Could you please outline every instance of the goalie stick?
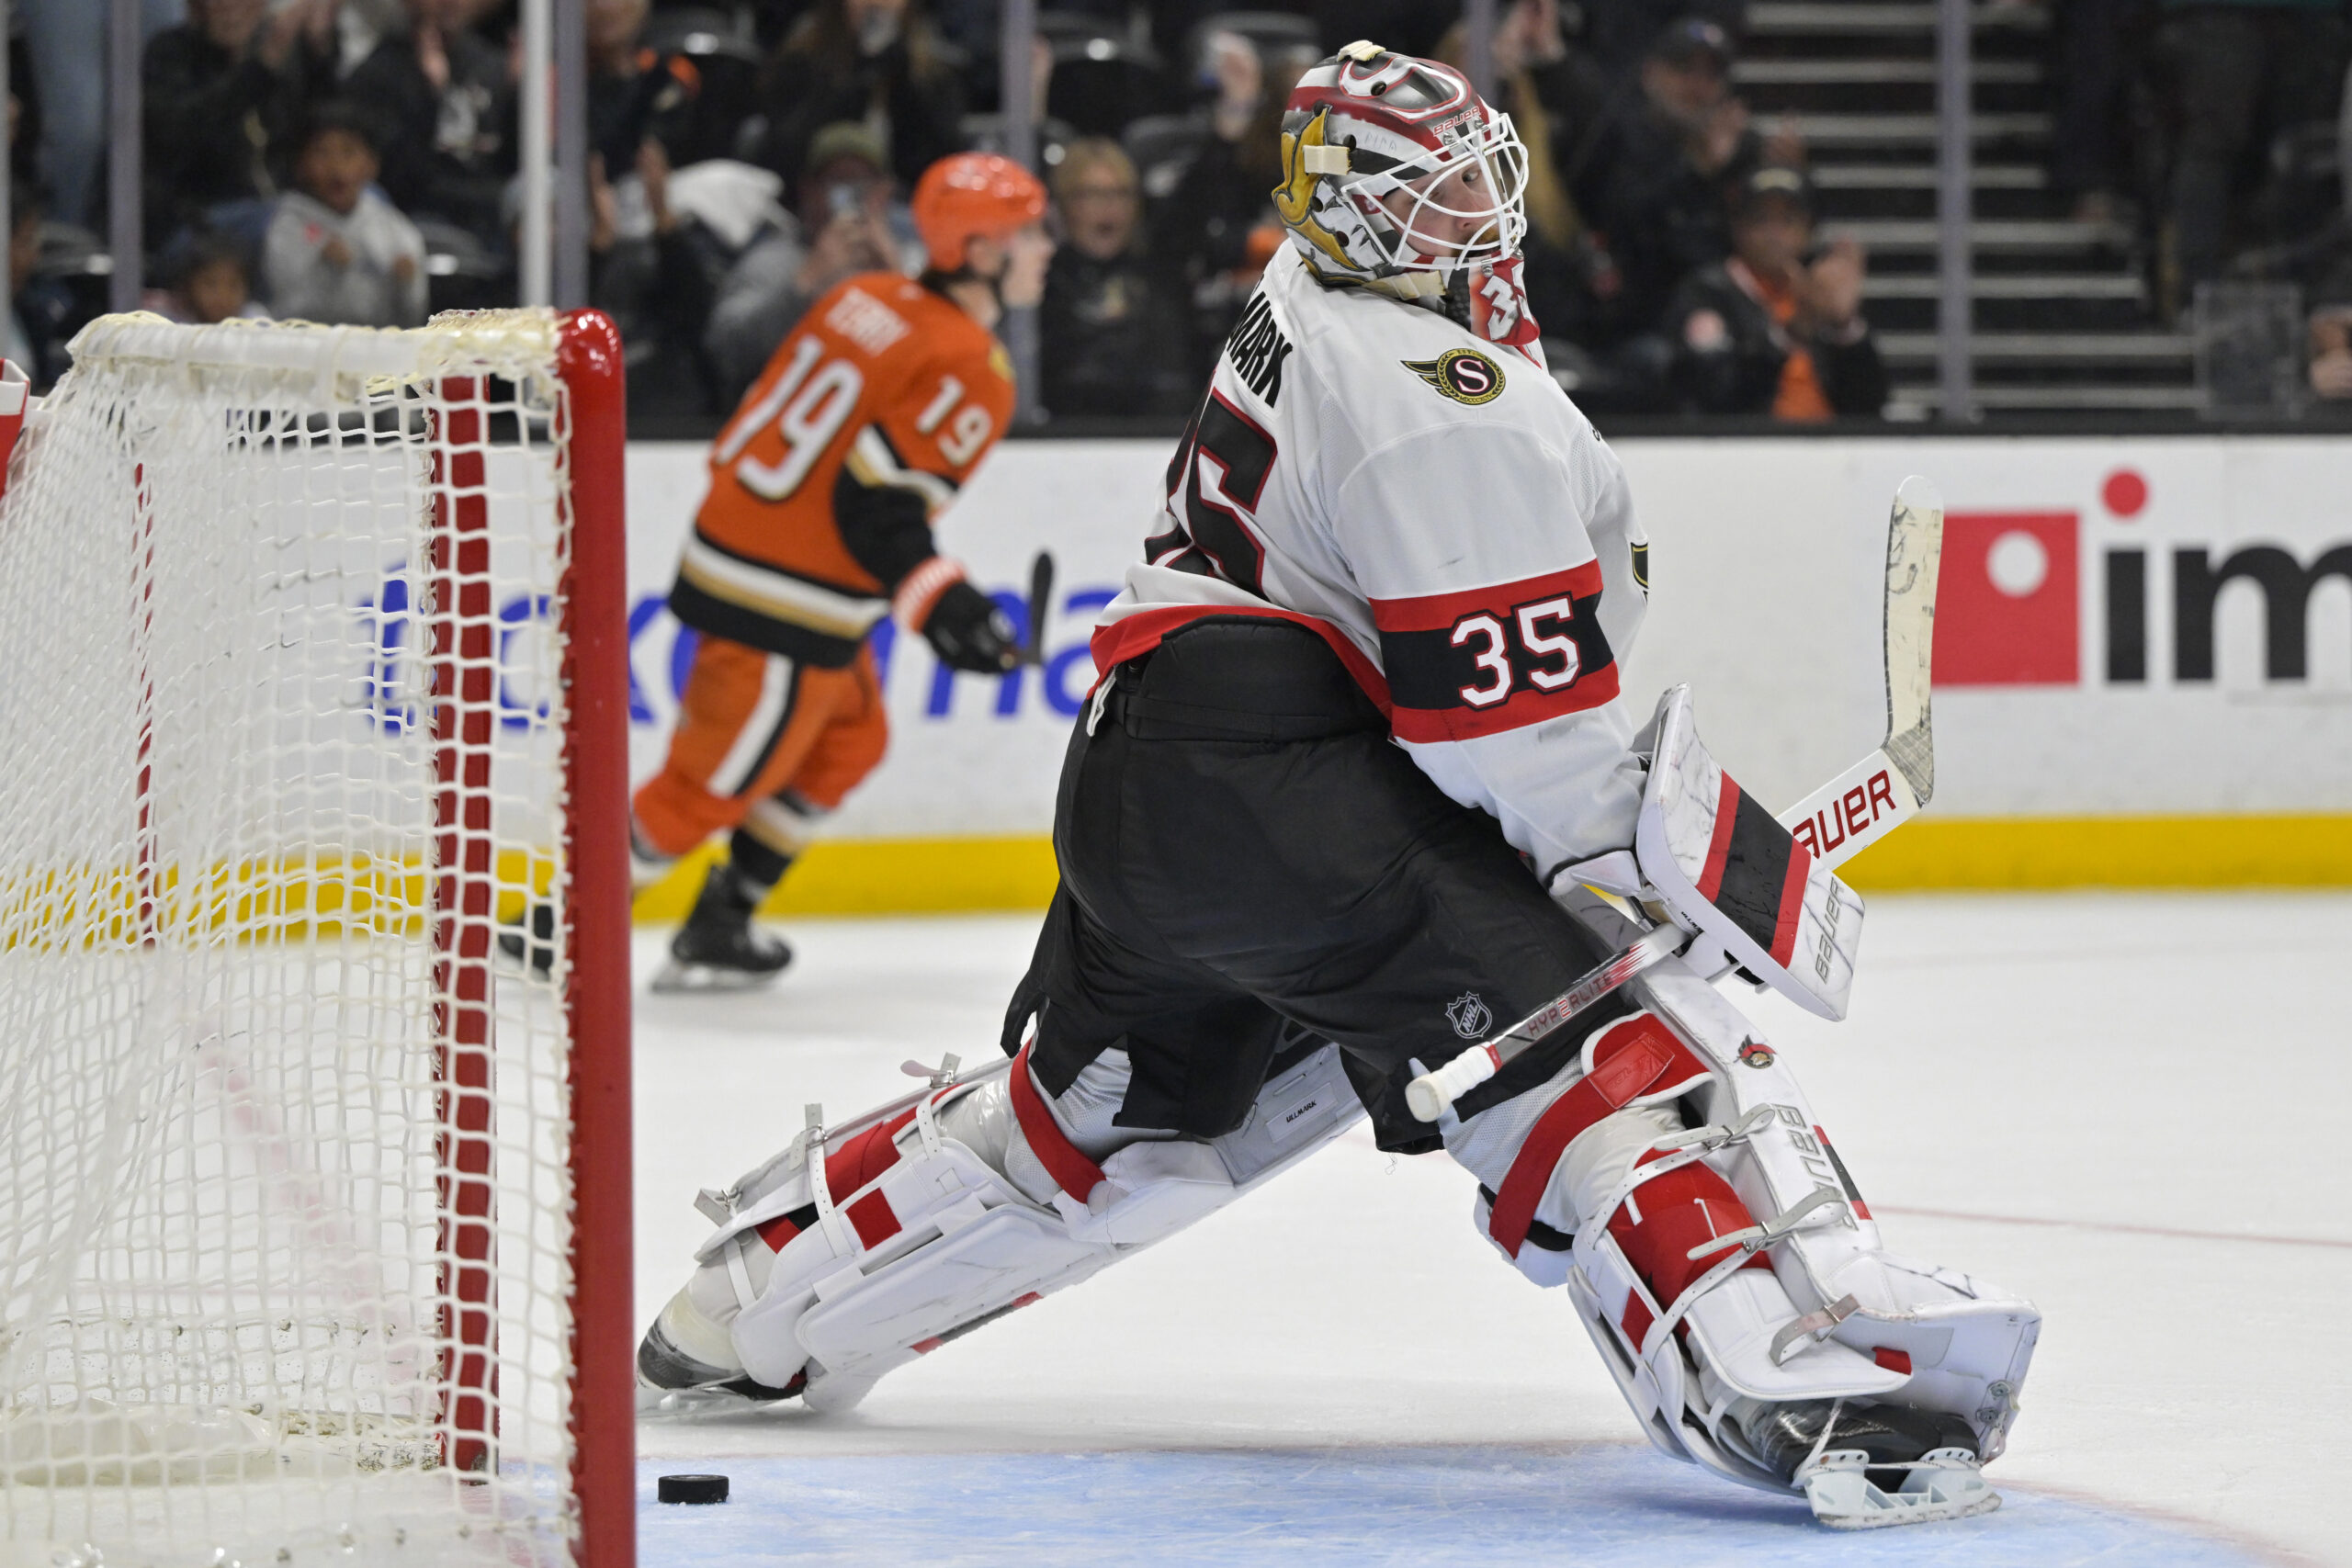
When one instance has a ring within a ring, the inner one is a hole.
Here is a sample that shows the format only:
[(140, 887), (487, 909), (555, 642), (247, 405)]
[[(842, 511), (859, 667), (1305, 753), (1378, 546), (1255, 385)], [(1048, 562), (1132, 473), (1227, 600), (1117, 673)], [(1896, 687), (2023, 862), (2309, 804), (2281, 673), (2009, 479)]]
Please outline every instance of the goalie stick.
[[(1930, 695), (1934, 611), (1943, 523), (1941, 497), (1928, 479), (1912, 475), (1897, 488), (1888, 531), (1883, 628), (1888, 728), (1882, 745), (1777, 818), (1821, 863), (1834, 868), (1916, 814), (1932, 795), (1934, 765)], [(1407, 1085), (1407, 1107), (1421, 1122), (1435, 1122), (1453, 1102), (1607, 995), (1690, 945), (1691, 934), (1662, 923), (1575, 981), (1566, 991), (1517, 1023)]]
[(1916, 475), (1904, 479), (1894, 497), (1887, 540), (1883, 630), (1887, 730), (1881, 746), (1777, 818), (1817, 859), (1834, 866), (1884, 836), (1928, 804), (1935, 785), (1930, 685), (1936, 594), (1944, 516), (1942, 500), (1931, 481)]

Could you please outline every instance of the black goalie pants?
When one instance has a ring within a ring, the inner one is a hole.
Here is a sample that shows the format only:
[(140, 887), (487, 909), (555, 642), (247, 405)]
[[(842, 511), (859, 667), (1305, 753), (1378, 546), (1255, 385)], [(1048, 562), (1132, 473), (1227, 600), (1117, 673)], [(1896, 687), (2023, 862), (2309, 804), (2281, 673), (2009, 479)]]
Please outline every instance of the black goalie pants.
[[(1076, 728), (1060, 780), (1054, 840), (1062, 876), (1030, 969), (1008, 1011), (1004, 1048), (1016, 1051), (1033, 1013), (1038, 1024), (1031, 1062), (1043, 1087), (1057, 1095), (1105, 1048), (1128, 1053), (1134, 1078), (1117, 1122), (1211, 1138), (1238, 1126), (1266, 1077), (1325, 1039), (1338, 1043), (1383, 1148), (1419, 1153), (1438, 1146), (1434, 1128), (1411, 1119), (1402, 1098), (1415, 1059), (1430, 1068), (1551, 999), (1606, 955), (1593, 938), (1552, 901), (1491, 817), (1451, 801), (1387, 736), (1386, 722), (1319, 637), (1289, 622), (1237, 616), (1197, 621), (1115, 671), (1092, 734)], [(1465, 1115), (1546, 1079), (1593, 1029), (1628, 1008), (1613, 997), (1460, 1103)]]

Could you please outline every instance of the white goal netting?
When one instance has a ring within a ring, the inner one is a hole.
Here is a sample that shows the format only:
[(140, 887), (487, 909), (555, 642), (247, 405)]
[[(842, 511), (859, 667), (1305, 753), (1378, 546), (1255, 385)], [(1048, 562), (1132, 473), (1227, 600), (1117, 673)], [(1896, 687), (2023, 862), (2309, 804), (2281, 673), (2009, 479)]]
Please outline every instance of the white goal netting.
[(561, 602), (567, 558), (556, 317), (517, 310), (386, 334), (295, 326), (175, 328), (150, 318), (106, 318), (76, 340), (74, 368), (28, 421), (0, 512), (0, 1559), (78, 1564), (572, 1560), (571, 1301)]

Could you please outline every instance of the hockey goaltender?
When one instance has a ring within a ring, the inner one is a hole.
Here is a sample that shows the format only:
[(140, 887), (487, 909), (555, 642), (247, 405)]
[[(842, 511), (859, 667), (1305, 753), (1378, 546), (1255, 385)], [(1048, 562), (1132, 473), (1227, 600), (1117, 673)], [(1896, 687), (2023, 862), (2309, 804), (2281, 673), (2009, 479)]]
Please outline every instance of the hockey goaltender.
[[(952, 1056), (919, 1092), (830, 1129), (814, 1123), (768, 1164), (698, 1201), (718, 1227), (639, 1352), (645, 1397), (800, 1398), (821, 1411), (849, 1407), (886, 1371), (1203, 1218), (1368, 1118), (1385, 1149), (1448, 1152), (1481, 1182), (1475, 1219), (1506, 1261), (1567, 1297), (1654, 1444), (1734, 1483), (1806, 1496), (1823, 1522), (1843, 1528), (1944, 1520), (1997, 1506), (1980, 1468), (2003, 1450), (2040, 1323), (2030, 1303), (1980, 1280), (1894, 1256), (1777, 1053), (1709, 982), (1736, 966), (1822, 1014), (1843, 1016), (1860, 902), (1721, 773), (1697, 743), (1680, 689), (1640, 731), (1619, 700), (1618, 664), (1645, 613), (1647, 551), (1616, 459), (1548, 374), (1519, 282), (1525, 153), (1511, 126), (1448, 67), (1358, 42), (1308, 72), (1288, 102), (1278, 207), (1290, 236), (1227, 345), (1170, 470), (1164, 512), (1093, 637), (1102, 679), (1069, 741), (1054, 833), (1063, 879), (990, 1066), (960, 1075)], [(1504, 1023), (1547, 1009), (1613, 952), (1642, 949), (1661, 960), (1515, 1055), (1493, 1049)], [(1501, 1070), (1419, 1119), (1406, 1090), (1476, 1051)]]

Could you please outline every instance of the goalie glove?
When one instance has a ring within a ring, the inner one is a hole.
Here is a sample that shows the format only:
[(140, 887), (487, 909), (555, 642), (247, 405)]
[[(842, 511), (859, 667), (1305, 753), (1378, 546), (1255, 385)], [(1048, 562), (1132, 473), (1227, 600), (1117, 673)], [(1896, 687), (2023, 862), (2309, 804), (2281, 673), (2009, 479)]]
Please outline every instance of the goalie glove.
[(1016, 633), (1009, 618), (992, 600), (966, 581), (961, 565), (936, 555), (908, 574), (895, 596), (894, 606), (901, 622), (924, 636), (944, 665), (958, 671), (991, 674), (1007, 672), (1019, 663), (1021, 652)]

